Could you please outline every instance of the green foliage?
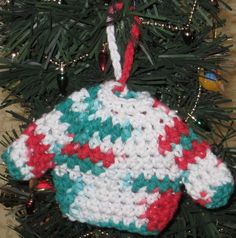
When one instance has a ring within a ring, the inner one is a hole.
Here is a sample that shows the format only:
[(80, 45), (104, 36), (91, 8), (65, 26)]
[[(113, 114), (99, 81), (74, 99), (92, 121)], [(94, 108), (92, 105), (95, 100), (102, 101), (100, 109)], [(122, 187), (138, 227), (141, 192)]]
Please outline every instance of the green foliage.
[[(113, 78), (113, 72), (110, 66), (105, 75), (100, 72), (98, 66), (98, 55), (106, 38), (105, 32), (107, 12), (107, 6), (101, 1), (87, 1), (67, 0), (65, 4), (59, 5), (52, 1), (22, 0), (24, 1), (14, 1), (14, 6), (3, 7), (2, 14), (7, 32), (4, 43), (5, 47), (4, 52), (6, 56), (17, 51), (19, 55), (16, 62), (10, 67), (10, 71), (1, 72), (0, 86), (4, 86), (17, 96), (22, 97), (18, 101), (28, 104), (35, 118), (44, 112), (46, 105), (50, 105), (50, 109), (59, 101), (56, 79), (58, 72), (55, 65), (50, 64), (50, 59), (61, 61), (70, 64), (65, 68), (70, 81), (68, 91), (71, 92), (89, 84), (99, 82), (108, 78)], [(182, 116), (186, 118), (187, 106), (193, 104), (195, 100), (194, 95), (198, 86), (198, 67), (202, 67), (209, 71), (218, 68), (229, 48), (225, 43), (227, 36), (221, 34), (214, 40), (208, 39), (213, 26), (220, 27), (224, 22), (217, 16), (218, 10), (208, 1), (199, 1), (199, 7), (194, 16), (191, 28), (196, 31), (196, 38), (191, 45), (185, 44), (179, 31), (175, 32), (155, 26), (140, 25), (141, 37), (137, 51), (131, 77), (128, 83), (131, 87), (137, 90), (147, 90), (154, 95), (159, 91), (163, 93), (162, 99), (174, 109), (179, 110)], [(192, 6), (192, 0), (185, 1), (181, 4), (177, 1), (136, 1), (136, 8), (135, 12), (128, 11), (128, 7), (115, 15), (118, 42), (122, 56), (129, 34), (129, 27), (133, 20), (132, 13), (146, 18), (157, 20), (162, 23), (171, 23), (179, 27), (184, 26), (188, 20), (188, 16)], [(73, 60), (84, 54), (90, 54), (86, 60), (73, 63)], [(178, 98), (183, 97), (183, 105), (179, 106)], [(205, 118), (213, 119), (209, 113), (204, 112)], [(216, 98), (211, 105), (205, 105), (208, 109), (214, 106)], [(129, 6), (131, 1), (124, 1)], [(217, 97), (210, 92), (210, 96)], [(2, 67), (9, 68), (8, 64)], [(220, 110), (219, 116), (224, 112)]]
[[(25, 125), (33, 119), (39, 118), (42, 114), (51, 110), (59, 101), (63, 100), (57, 85), (58, 67), (49, 60), (66, 63), (65, 71), (69, 79), (68, 94), (83, 87), (92, 85), (114, 77), (110, 59), (105, 74), (100, 73), (98, 56), (106, 39), (106, 22), (108, 6), (101, 0), (66, 0), (60, 5), (54, 1), (38, 0), (13, 0), (1, 7), (0, 14), (3, 25), (1, 25), (1, 41), (3, 57), (0, 62), (0, 86), (9, 91), (9, 96), (2, 102), (1, 109), (19, 102), (26, 110), (27, 114), (26, 118), (14, 112), (9, 112)], [(220, 33), (212, 40), (212, 29), (221, 29), (224, 25), (224, 20), (219, 17), (220, 9), (214, 6), (210, 1), (199, 0), (197, 9), (193, 16), (191, 30), (195, 32), (196, 37), (189, 45), (184, 42), (181, 32), (150, 25), (140, 25), (141, 37), (136, 49), (135, 60), (128, 84), (131, 89), (141, 91), (145, 90), (159, 98), (173, 109), (178, 111), (180, 117), (185, 118), (194, 106), (198, 94), (199, 84), (199, 67), (209, 71), (222, 70), (225, 58), (229, 52), (230, 47), (227, 43), (228, 36)], [(222, 210), (208, 211), (195, 205), (185, 196), (182, 204), (175, 219), (160, 237), (187, 238), (193, 237), (210, 238), (221, 237), (226, 238), (236, 236), (235, 217), (236, 205), (234, 196), (230, 204)], [(217, 148), (217, 154), (225, 160), (235, 176), (235, 166), (236, 149), (228, 146), (227, 141), (235, 137), (234, 119), (230, 117), (234, 109), (226, 106), (229, 101), (221, 93), (208, 91), (203, 89), (194, 117), (207, 123), (211, 130), (207, 132), (191, 120), (187, 121), (193, 128)], [(72, 222), (62, 217), (55, 203), (53, 194), (46, 194), (44, 198), (37, 199), (34, 215), (16, 215), (20, 225), (16, 230), (24, 237), (79, 237), (89, 231), (94, 232), (93, 238), (105, 237), (98, 228)], [(119, 50), (122, 58), (127, 41), (130, 36), (129, 30), (133, 20), (133, 15), (137, 15), (147, 20), (154, 20), (165, 24), (170, 23), (180, 28), (187, 24), (193, 0), (174, 1), (168, 0), (143, 0), (135, 1), (136, 8), (133, 12), (128, 9), (134, 1), (124, 0), (124, 10), (115, 14), (114, 19)], [(0, 193), (0, 201), (6, 205), (12, 207), (26, 202), (29, 195), (28, 187), (9, 179), (9, 187)], [(137, 234), (128, 234), (112, 230), (103, 230), (109, 233), (108, 237), (126, 237), (138, 238)], [(17, 137), (16, 131), (12, 131), (3, 135), (2, 145), (6, 146)], [(10, 58), (13, 52), (19, 53), (14, 61)], [(19, 187), (24, 191), (24, 195), (15, 189), (8, 189)], [(230, 9), (224, 2), (220, 0), (220, 5)], [(82, 60), (77, 59), (85, 54), (89, 55)], [(222, 81), (227, 81), (220, 76)]]

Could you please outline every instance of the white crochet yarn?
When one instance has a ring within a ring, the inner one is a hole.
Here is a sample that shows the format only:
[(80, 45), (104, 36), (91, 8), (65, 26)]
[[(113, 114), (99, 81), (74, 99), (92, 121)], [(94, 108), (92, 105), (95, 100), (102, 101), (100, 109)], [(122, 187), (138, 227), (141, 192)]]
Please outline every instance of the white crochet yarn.
[(52, 151), (53, 150), (53, 146), (55, 143), (61, 145), (63, 145), (72, 141), (73, 139), (66, 134), (69, 125), (66, 123), (61, 123), (59, 120), (62, 115), (62, 113), (54, 109), (50, 113), (46, 114), (39, 119), (35, 122), (37, 126), (36, 130), (36, 134), (45, 134), (45, 136), (43, 140), (42, 139), (43, 144), (47, 145), (51, 145), (50, 151), (51, 150)]
[[(204, 160), (200, 158), (196, 158), (197, 163), (196, 164), (192, 164), (189, 166), (189, 170), (188, 183), (185, 183), (185, 187), (186, 189), (193, 199), (198, 199), (201, 191), (206, 191), (207, 193), (205, 199), (213, 197), (216, 191), (216, 189), (208, 189), (212, 187), (216, 188), (222, 185), (222, 184), (233, 183), (233, 178), (229, 174), (228, 170), (224, 163), (218, 163), (220, 162), (216, 159), (214, 154), (209, 150), (207, 152), (207, 160)], [(198, 181), (197, 183), (194, 181)]]
[(112, 22), (113, 19), (110, 17), (108, 17), (107, 20), (107, 25), (106, 29), (108, 45), (110, 53), (110, 56), (112, 63), (114, 71), (115, 79), (118, 81), (120, 79), (122, 72), (121, 64), (120, 63), (120, 59), (121, 59), (120, 55), (118, 51), (118, 47), (116, 43), (115, 32), (115, 28), (113, 23)]
[[(12, 143), (12, 147), (8, 147), (8, 151), (10, 155), (11, 159), (14, 163), (16, 167), (20, 170), (20, 173), (24, 175), (26, 181), (34, 177), (33, 173), (31, 172), (33, 168), (31, 166), (27, 166), (26, 164), (28, 161), (28, 148), (26, 147), (26, 143), (25, 143), (29, 136), (23, 135), (21, 137), (14, 142)], [(20, 158), (22, 159), (19, 159)]]

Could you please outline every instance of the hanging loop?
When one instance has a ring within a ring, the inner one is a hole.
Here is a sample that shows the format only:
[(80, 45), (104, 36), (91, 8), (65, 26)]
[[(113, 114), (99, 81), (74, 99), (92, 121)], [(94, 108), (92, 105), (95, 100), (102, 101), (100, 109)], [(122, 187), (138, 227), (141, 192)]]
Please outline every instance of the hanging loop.
[[(130, 38), (126, 47), (123, 66), (123, 69), (120, 62), (121, 58), (118, 49), (116, 40), (114, 23), (113, 22), (113, 16), (115, 12), (120, 11), (123, 9), (123, 4), (124, 3), (120, 2), (109, 7), (107, 21), (107, 26), (106, 30), (107, 34), (108, 46), (110, 53), (112, 64), (114, 71), (115, 78), (119, 85), (116, 85), (113, 90), (114, 91), (122, 92), (124, 89), (132, 68), (134, 58), (135, 46), (139, 38), (140, 33), (138, 25), (142, 22), (141, 21), (137, 16), (134, 16), (134, 22), (132, 25), (130, 33), (131, 33), (131, 38)], [(130, 10), (134, 10), (134, 7), (130, 7)]]

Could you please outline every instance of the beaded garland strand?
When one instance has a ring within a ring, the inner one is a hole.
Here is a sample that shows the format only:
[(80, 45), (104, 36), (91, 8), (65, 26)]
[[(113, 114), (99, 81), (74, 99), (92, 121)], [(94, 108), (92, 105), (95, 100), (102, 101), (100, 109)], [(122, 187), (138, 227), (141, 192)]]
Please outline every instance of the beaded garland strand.
[(134, 49), (139, 36), (139, 27), (140, 21), (137, 16), (131, 30), (131, 37), (126, 48), (123, 67), (120, 64), (120, 56), (117, 49), (114, 26), (112, 22), (112, 16), (115, 11), (122, 11), (123, 3), (118, 3), (109, 8), (107, 31), (108, 43), (116, 81), (111, 81), (73, 93), (63, 102), (59, 104), (49, 113), (29, 125), (20, 137), (3, 153), (3, 160), (7, 164), (10, 175), (19, 180), (28, 180), (34, 178), (40, 178), (47, 170), (51, 169), (56, 193), (56, 199), (63, 214), (67, 216), (71, 221), (78, 221), (102, 227), (113, 228), (146, 235), (158, 235), (166, 226), (173, 217), (180, 201), (183, 186), (191, 197), (198, 203), (207, 208), (215, 208), (225, 205), (233, 191), (233, 178), (225, 164), (212, 153), (207, 143), (198, 136), (171, 110), (146, 92), (135, 92), (128, 89), (126, 84), (134, 58)]

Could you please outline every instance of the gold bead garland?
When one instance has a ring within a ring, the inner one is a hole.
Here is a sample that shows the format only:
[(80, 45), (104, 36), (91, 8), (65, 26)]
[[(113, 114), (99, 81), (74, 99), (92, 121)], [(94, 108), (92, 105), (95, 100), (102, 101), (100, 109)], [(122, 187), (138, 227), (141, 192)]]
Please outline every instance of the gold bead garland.
[[(58, 67), (55, 69), (59, 70), (58, 69), (61, 71), (65, 71), (64, 70), (65, 67), (77, 62), (85, 60), (85, 59), (90, 55), (86, 53), (86, 54), (80, 56), (76, 59), (70, 61), (66, 63), (64, 62), (63, 61), (50, 59), (49, 62), (54, 65)], [(49, 57), (45, 56), (45, 60), (46, 59)]]
[[(102, 238), (106, 237), (113, 238), (118, 238), (116, 237), (110, 237), (110, 234), (107, 232), (103, 231), (99, 229), (100, 230), (96, 230), (96, 232), (89, 232), (78, 237), (81, 238), (88, 238), (88, 237), (92, 238), (94, 236), (95, 238), (95, 235), (100, 235), (98, 236), (102, 235)], [(128, 238), (130, 238), (129, 236)]]
[(197, 121), (197, 119), (193, 116), (194, 112), (195, 112), (200, 100), (202, 89), (201, 85), (199, 85), (198, 93), (196, 99), (195, 103), (194, 103), (193, 107), (190, 112), (191, 113), (187, 113), (187, 116), (184, 121), (187, 123), (190, 118), (194, 121)]
[(159, 21), (149, 20), (145, 20), (144, 18), (140, 18), (142, 26), (143, 25), (152, 26), (156, 26), (164, 29), (168, 29), (172, 31), (182, 31), (186, 29), (186, 28), (182, 26), (183, 27), (178, 27), (178, 26), (171, 24), (163, 23), (157, 22)]
[(198, 0), (194, 0), (194, 2), (191, 10), (189, 16), (187, 26), (189, 27), (191, 25), (194, 13), (197, 7)]
[(142, 25), (155, 26), (165, 29), (167, 29), (173, 31), (183, 31), (189, 29), (190, 25), (191, 25), (194, 13), (196, 11), (198, 0), (194, 0), (194, 2), (191, 11), (190, 11), (187, 24), (184, 26), (179, 26), (169, 23), (163, 23), (153, 20), (146, 20), (143, 18), (142, 17), (140, 18), (141, 22)]
[[(119, 238), (115, 236), (113, 236), (111, 237), (109, 233), (101, 230), (99, 230), (101, 229), (97, 230), (93, 232), (92, 231), (87, 233), (80, 236), (78, 237), (81, 238), (86, 238), (91, 237), (89, 238), (95, 237), (93, 238), (98, 237), (95, 235), (99, 235), (99, 238), (101, 235), (101, 238), (109, 237), (110, 238)], [(130, 238), (129, 236), (126, 238)]]
[(59, 5), (63, 4), (62, 3), (62, 0), (45, 0), (45, 2), (54, 2), (58, 4)]

